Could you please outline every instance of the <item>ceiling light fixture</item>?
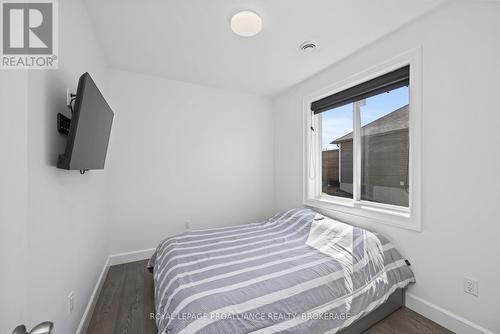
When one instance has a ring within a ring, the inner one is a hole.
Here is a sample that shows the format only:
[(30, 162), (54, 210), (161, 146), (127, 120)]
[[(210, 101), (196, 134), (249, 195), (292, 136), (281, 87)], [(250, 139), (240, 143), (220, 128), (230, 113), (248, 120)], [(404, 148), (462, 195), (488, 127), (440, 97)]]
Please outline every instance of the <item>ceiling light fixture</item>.
[(246, 10), (247, 11), (241, 11), (232, 16), (230, 23), (231, 28), (234, 33), (240, 36), (245, 37), (252, 37), (258, 34), (262, 29), (262, 20), (260, 16), (255, 12)]

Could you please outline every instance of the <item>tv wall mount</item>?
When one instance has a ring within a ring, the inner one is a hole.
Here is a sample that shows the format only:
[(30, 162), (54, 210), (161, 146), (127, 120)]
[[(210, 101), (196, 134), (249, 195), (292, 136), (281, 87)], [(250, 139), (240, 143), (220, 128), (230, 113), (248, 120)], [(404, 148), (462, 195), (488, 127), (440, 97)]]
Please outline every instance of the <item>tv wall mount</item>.
[[(71, 123), (71, 119), (67, 117), (61, 113), (57, 113), (57, 131), (62, 134), (66, 136), (70, 135), (69, 134), (70, 127)], [(69, 89), (67, 89), (67, 106), (71, 112), (72, 115), (73, 113), (74, 107), (74, 103), (76, 98), (76, 94), (70, 93)], [(87, 169), (83, 169), (79, 171), (82, 176), (83, 175), (89, 170)]]
[[(57, 131), (62, 134), (66, 136), (68, 136), (70, 128), (71, 123), (71, 119), (67, 117), (61, 113), (57, 113)], [(67, 102), (67, 106), (70, 110), (72, 115), (73, 111), (74, 103), (76, 98), (76, 94), (70, 93), (69, 89), (67, 89), (67, 96), (66, 98)]]
[(57, 116), (57, 131), (62, 134), (66, 136), (68, 136), (71, 122), (71, 119), (67, 117), (60, 113), (58, 113)]

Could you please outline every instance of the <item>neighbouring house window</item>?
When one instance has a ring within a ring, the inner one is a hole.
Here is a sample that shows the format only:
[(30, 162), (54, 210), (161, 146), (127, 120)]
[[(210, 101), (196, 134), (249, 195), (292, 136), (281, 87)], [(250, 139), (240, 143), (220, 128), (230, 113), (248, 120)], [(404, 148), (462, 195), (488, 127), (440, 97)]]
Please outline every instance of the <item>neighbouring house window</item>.
[[(412, 92), (411, 84), (420, 81), (410, 79), (410, 65), (405, 65), (346, 88), (341, 89), (319, 99), (311, 100), (308, 106), (308, 125), (306, 125), (307, 167), (305, 194), (305, 204), (326, 209), (333, 209), (370, 218), (374, 217), (381, 220), (395, 214), (396, 220), (421, 219), (416, 210), (420, 210), (419, 193), (420, 195), (419, 177), (420, 169), (417, 163), (412, 167), (410, 161), (420, 161), (419, 148), (420, 124), (412, 125), (411, 112), (419, 112), (419, 108), (412, 108), (410, 96)], [(419, 221), (412, 228), (417, 229), (421, 225)], [(414, 214), (412, 218), (410, 209), (414, 209)], [(419, 122), (420, 115), (413, 120)], [(417, 146), (412, 152), (412, 144)], [(420, 94), (420, 89), (416, 90)]]

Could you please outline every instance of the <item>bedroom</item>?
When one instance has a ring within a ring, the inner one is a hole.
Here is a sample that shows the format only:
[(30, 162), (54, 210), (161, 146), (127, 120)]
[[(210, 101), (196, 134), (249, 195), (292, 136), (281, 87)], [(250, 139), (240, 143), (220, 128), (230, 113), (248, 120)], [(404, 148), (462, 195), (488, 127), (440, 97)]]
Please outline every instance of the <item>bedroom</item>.
[[(12, 333), (16, 326), (25, 325), (28, 333), (44, 320), (53, 323), (53, 333), (156, 333), (166, 329), (200, 333), (261, 331), (304, 333), (343, 332), (404, 333), (415, 327), (417, 332), (500, 333), (500, 302), (497, 225), (500, 196), (500, 157), (496, 152), (500, 138), (496, 96), (500, 74), (500, 1), (465, 0), (289, 1), (108, 0), (10, 1), (1, 1), (0, 148), (3, 161), (0, 177), (0, 333)], [(59, 155), (64, 155), (77, 129), (71, 117), (91, 115), (84, 101), (95, 102), (113, 118), (100, 137), (79, 121), (78, 133), (100, 148), (100, 166), (57, 168)], [(361, 233), (376, 244), (372, 250), (364, 243), (368, 264), (380, 268), (381, 260), (400, 263), (400, 281), (382, 280), (373, 290), (380, 298), (347, 299), (361, 281), (370, 281), (372, 272), (362, 279), (355, 275), (355, 236)], [(258, 298), (286, 292), (300, 293), (318, 304), (310, 306), (280, 297), (262, 312), (278, 315), (270, 319), (216, 319), (217, 327), (199, 315), (249, 301), (250, 311), (266, 303)], [(329, 319), (305, 319), (309, 327), (299, 327), (296, 313), (317, 316), (333, 313), (307, 312), (330, 301), (341, 301), (343, 309)], [(339, 284), (324, 283), (323, 301), (295, 286), (334, 275), (342, 268)], [(222, 266), (209, 272), (192, 273), (206, 266), (195, 262), (231, 246), (209, 264)], [(171, 252), (160, 247), (160, 258), (149, 273), (147, 263), (164, 240), (174, 241)], [(17, 48), (34, 42), (36, 58), (22, 58)], [(50, 57), (40, 56), (38, 43), (51, 44)], [(177, 309), (194, 298), (182, 312), (198, 317), (179, 320)], [(87, 98), (82, 87), (93, 87), (98, 99)], [(299, 238), (296, 250), (285, 242)], [(39, 26), (51, 22), (49, 34)], [(182, 252), (201, 253), (185, 259)], [(415, 283), (401, 278), (412, 273)], [(193, 235), (205, 233), (200, 244)], [(39, 3), (52, 5), (47, 13)], [(227, 291), (208, 292), (228, 285)], [(384, 257), (387, 251), (394, 252), (391, 260)], [(169, 260), (181, 266), (171, 270)], [(228, 269), (230, 261), (243, 261)], [(175, 313), (176, 319), (160, 320)], [(313, 211), (288, 211), (303, 208)]]

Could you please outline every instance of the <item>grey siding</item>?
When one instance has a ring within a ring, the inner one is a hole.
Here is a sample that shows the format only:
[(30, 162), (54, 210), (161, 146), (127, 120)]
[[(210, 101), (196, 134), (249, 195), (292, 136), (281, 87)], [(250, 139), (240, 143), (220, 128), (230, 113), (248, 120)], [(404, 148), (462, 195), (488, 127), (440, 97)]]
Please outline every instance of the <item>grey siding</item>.
[[(409, 134), (408, 128), (389, 132), (376, 134), (362, 137), (362, 167), (361, 192), (362, 199), (372, 201), (403, 206), (408, 206), (408, 198)], [(345, 191), (352, 191), (353, 155), (353, 144), (352, 139), (344, 142), (340, 143), (341, 161), (341, 174), (340, 181), (341, 189)]]
[(408, 206), (408, 177), (409, 155), (409, 133), (408, 129), (404, 129), (385, 133), (362, 137), (362, 143), (363, 147), (362, 156), (362, 188), (361, 194), (363, 199), (397, 205)]
[(323, 189), (328, 185), (335, 185), (339, 183), (339, 149), (335, 150), (322, 151), (322, 173)]
[(353, 180), (353, 144), (352, 140), (341, 143), (341, 170), (340, 183), (348, 183), (352, 184)]

